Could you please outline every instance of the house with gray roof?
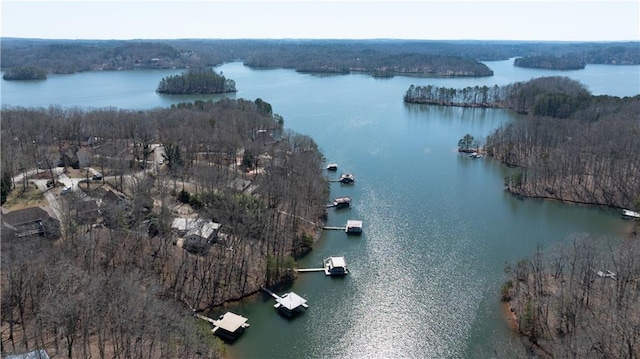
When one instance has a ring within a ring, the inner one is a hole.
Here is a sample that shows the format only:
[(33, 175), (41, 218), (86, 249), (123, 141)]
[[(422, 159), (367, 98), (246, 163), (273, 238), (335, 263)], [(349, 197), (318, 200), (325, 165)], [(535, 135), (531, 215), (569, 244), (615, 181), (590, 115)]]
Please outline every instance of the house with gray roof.
[(60, 221), (47, 211), (40, 207), (32, 207), (8, 212), (2, 214), (2, 239), (25, 238), (41, 237), (52, 240), (57, 239), (61, 236)]

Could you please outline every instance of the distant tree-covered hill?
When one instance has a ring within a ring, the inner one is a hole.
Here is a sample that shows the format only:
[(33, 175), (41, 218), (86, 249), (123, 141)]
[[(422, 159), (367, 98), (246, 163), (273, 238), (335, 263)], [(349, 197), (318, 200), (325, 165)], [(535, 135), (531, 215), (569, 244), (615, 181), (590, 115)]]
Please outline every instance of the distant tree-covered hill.
[(640, 64), (640, 47), (638, 42), (615, 42), (605, 43), (571, 42), (464, 41), (400, 40), (251, 40), (191, 39), (169, 40), (56, 40), (3, 38), (0, 44), (0, 56), (3, 69), (19, 66), (37, 66), (51, 73), (69, 73), (93, 70), (109, 70), (143, 68), (187, 68), (218, 65), (229, 61), (242, 61), (248, 66), (264, 68), (282, 67), (307, 72), (324, 72), (337, 73), (364, 72), (376, 76), (410, 75), (443, 76), (491, 76), (491, 70), (479, 61), (503, 60), (516, 57), (541, 56), (548, 57), (575, 58), (587, 64)]

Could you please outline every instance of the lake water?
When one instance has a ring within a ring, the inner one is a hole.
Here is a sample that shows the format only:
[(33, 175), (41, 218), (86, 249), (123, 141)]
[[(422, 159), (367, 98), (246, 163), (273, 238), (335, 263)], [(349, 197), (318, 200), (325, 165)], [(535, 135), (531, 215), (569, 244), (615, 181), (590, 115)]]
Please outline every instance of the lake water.
[(290, 321), (275, 313), (272, 298), (261, 294), (226, 308), (248, 317), (251, 328), (226, 351), (236, 358), (337, 358), (341, 357), (482, 358), (493, 356), (492, 348), (505, 346), (513, 337), (508, 331), (499, 301), (504, 264), (529, 256), (539, 244), (545, 249), (584, 233), (601, 236), (604, 243), (623, 236), (628, 226), (617, 211), (545, 201), (516, 199), (503, 191), (503, 180), (509, 169), (490, 159), (475, 160), (456, 152), (457, 141), (467, 133), (481, 139), (505, 122), (523, 120), (506, 110), (407, 105), (401, 99), (411, 84), (455, 87), (501, 85), (543, 76), (568, 76), (584, 83), (594, 94), (629, 96), (640, 94), (640, 66), (610, 66), (588, 65), (584, 70), (556, 71), (515, 68), (510, 61), (486, 62), (496, 72), (492, 78), (409, 78), (374, 79), (366, 75), (317, 76), (279, 69), (254, 71), (234, 62), (215, 68), (236, 82), (237, 94), (217, 96), (167, 96), (154, 93), (159, 80), (182, 70), (146, 70), (86, 73), (52, 76), (47, 81), (23, 82), (2, 82), (2, 105), (41, 106), (49, 105), (146, 109), (201, 98), (260, 98), (272, 104), (274, 111), (284, 117), (286, 127), (314, 138), (327, 159), (338, 164), (339, 172), (353, 172), (357, 178), (354, 186), (331, 183), (331, 197), (352, 196), (352, 208), (329, 212), (328, 226), (342, 226), (349, 219), (363, 219), (364, 233), (359, 237), (348, 237), (342, 231), (325, 231), (311, 254), (299, 262), (300, 268), (319, 267), (323, 258), (333, 255), (344, 256), (352, 273), (344, 278), (330, 278), (321, 273), (303, 273), (290, 289), (308, 300), (309, 310)]

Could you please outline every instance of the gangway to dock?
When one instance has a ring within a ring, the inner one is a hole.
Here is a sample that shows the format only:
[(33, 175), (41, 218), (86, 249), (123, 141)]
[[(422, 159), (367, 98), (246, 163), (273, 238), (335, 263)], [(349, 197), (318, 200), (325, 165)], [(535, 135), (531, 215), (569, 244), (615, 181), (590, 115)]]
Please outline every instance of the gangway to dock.
[(278, 299), (280, 299), (280, 296), (279, 296), (268, 289), (264, 287), (261, 287), (261, 289), (270, 295), (277, 300)]
[(326, 226), (322, 228), (325, 230), (346, 230), (346, 227), (344, 226)]
[(326, 270), (323, 268), (307, 268), (305, 269), (295, 269), (295, 271), (300, 272), (320, 272)]
[(196, 317), (197, 317), (203, 320), (210, 322), (210, 323), (215, 325), (215, 320), (206, 316), (196, 313), (195, 312)]

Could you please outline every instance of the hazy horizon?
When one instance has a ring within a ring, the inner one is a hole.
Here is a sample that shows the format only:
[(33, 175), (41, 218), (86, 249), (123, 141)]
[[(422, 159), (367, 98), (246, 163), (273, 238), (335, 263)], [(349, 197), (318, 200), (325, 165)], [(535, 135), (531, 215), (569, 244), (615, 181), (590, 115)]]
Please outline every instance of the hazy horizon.
[(526, 1), (482, 1), (478, 0), (456, 1), (414, 0), (405, 1), (371, 0), (340, 1), (336, 0), (288, 0), (280, 1), (262, 0), (152, 1), (8, 1), (0, 2), (0, 17), (2, 21), (0, 37), (57, 40), (171, 40), (178, 39), (325, 40), (425, 40), (438, 41), (617, 42), (640, 41), (640, 1), (589, 1), (567, 0), (558, 2), (546, 0)]

